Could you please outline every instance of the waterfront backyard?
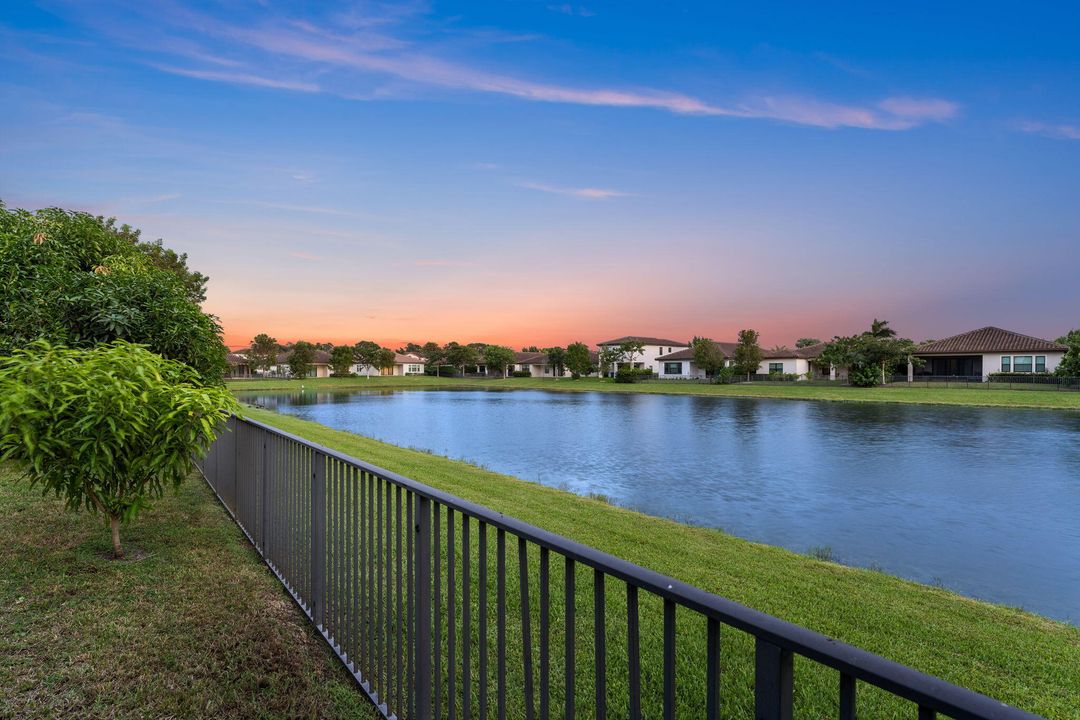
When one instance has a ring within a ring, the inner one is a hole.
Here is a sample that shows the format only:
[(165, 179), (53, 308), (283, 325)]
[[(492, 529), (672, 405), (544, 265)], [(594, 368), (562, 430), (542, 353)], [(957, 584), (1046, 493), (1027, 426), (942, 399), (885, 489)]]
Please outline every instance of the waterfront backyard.
[(1080, 499), (1080, 413), (1046, 410), (765, 400), (749, 398), (454, 389), (450, 390), (263, 393), (240, 394), (242, 399), (286, 414), (402, 446), (470, 462), (490, 470), (690, 524), (722, 529), (740, 537), (952, 589), (968, 596), (1023, 608), (1074, 623), (1080, 602), (1080, 534), (1072, 513)]

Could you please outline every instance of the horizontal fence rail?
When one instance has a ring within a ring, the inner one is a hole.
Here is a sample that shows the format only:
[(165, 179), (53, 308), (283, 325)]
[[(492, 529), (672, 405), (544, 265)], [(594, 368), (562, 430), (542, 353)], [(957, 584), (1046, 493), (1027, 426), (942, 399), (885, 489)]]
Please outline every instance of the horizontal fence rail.
[(736, 717), (777, 720), (799, 716), (855, 718), (857, 705), (863, 716), (1015, 720), (1036, 716), (435, 489), (257, 422), (234, 417), (199, 465), (208, 482), (272, 571), (276, 574), (384, 717), (471, 719), (627, 718)]

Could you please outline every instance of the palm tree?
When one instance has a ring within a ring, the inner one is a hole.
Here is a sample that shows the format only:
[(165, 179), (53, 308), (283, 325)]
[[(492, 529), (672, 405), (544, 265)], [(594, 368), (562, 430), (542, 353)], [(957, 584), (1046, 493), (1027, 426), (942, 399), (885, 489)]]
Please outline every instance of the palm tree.
[(896, 336), (896, 331), (889, 327), (889, 321), (885, 320), (879, 320), (875, 318), (872, 323), (871, 328), (868, 334), (873, 337), (878, 338), (890, 338)]

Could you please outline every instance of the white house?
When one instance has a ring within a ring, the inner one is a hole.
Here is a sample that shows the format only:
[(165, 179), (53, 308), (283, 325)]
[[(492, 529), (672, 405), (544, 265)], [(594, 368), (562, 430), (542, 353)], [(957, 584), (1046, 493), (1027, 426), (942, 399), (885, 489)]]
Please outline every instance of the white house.
[(819, 378), (834, 379), (846, 377), (846, 370), (842, 369), (838, 371), (827, 366), (821, 366), (815, 362), (827, 343), (818, 343), (800, 348), (765, 351), (763, 359), (758, 368), (758, 374), (767, 375), (779, 373), (798, 376), (799, 380)]
[[(644, 348), (642, 353), (633, 358), (632, 367), (640, 369), (650, 369), (657, 372), (657, 360), (664, 355), (669, 355), (680, 350), (685, 350), (689, 348), (689, 344), (685, 342), (653, 337), (639, 336), (626, 336), (598, 343), (600, 350), (614, 349), (627, 342), (638, 342), (643, 344)], [(619, 367), (630, 367), (629, 362), (622, 362)], [(612, 372), (616, 368), (606, 368), (605, 371)]]
[(395, 353), (394, 363), (392, 367), (384, 368), (377, 368), (371, 365), (356, 364), (351, 367), (351, 371), (356, 375), (367, 376), (374, 376), (378, 375), (391, 376), (423, 375), (425, 371), (425, 360), (419, 356), (411, 353), (407, 354)]
[(1057, 368), (1068, 348), (1062, 344), (993, 327), (985, 327), (980, 329), (920, 345), (915, 353), (916, 357), (923, 359), (924, 364), (914, 370), (915, 376), (959, 376), (987, 378), (993, 373), (1051, 373)]
[[(329, 362), (330, 357), (328, 352), (321, 350), (315, 350), (312, 365), (306, 377), (311, 378), (322, 378), (331, 376), (331, 370)], [(291, 350), (289, 350), (278, 353), (275, 365), (271, 366), (267, 375), (278, 377), (289, 377), (291, 374), (288, 360)]]
[[(515, 362), (511, 369), (516, 372), (529, 372), (530, 377), (539, 378), (570, 377), (571, 373), (569, 369), (563, 368), (561, 375), (556, 375), (553, 367), (549, 362), (547, 353), (541, 352), (515, 352)], [(598, 353), (590, 351), (590, 362), (595, 366), (598, 362)]]
[[(702, 379), (707, 377), (705, 370), (697, 366), (694, 360), (694, 353), (693, 348), (686, 347), (660, 356), (655, 361), (654, 370), (660, 379)], [(729, 342), (715, 342), (727, 359), (726, 364), (730, 365), (737, 343)]]

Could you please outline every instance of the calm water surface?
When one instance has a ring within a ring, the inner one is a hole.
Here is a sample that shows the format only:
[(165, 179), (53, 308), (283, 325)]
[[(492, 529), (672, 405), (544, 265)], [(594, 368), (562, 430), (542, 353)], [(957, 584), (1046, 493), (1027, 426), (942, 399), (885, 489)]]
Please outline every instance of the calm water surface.
[(718, 528), (745, 538), (802, 552), (828, 546), (840, 561), (944, 586), (969, 596), (1017, 606), (1074, 623), (1080, 620), (1080, 412), (647, 395), (529, 391), (428, 391), (249, 394), (244, 399), (324, 425), (481, 464), (493, 470), (580, 493), (601, 493), (617, 504), (651, 514)]

